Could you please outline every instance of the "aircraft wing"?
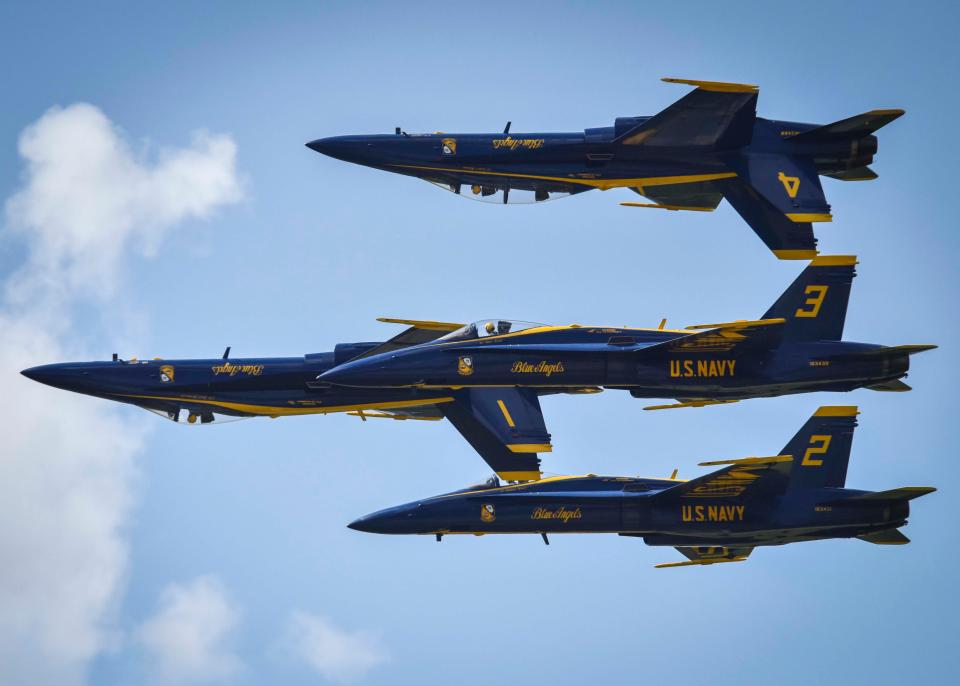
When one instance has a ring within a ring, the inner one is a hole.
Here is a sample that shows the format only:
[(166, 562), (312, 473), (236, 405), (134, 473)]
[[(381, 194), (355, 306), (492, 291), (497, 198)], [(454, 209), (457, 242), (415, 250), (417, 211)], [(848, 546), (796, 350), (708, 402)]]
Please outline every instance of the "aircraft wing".
[(620, 136), (614, 143), (652, 148), (675, 147), (702, 147), (716, 149), (736, 149), (748, 144), (752, 138), (758, 94), (758, 87), (750, 85), (669, 78), (663, 78), (665, 82), (692, 85), (696, 88), (678, 101)]
[(492, 388), (478, 388), (454, 391), (454, 401), (436, 405), (439, 410), (501, 478), (507, 481), (522, 481), (539, 480), (542, 476), (538, 453), (552, 451), (550, 436), (546, 429), (537, 394), (530, 389)]
[(779, 455), (768, 457), (751, 457), (733, 460), (724, 460), (699, 463), (703, 466), (726, 465), (722, 469), (692, 480), (681, 483), (650, 497), (658, 499), (679, 499), (693, 503), (700, 499), (717, 500), (737, 500), (748, 495), (752, 497), (757, 495), (774, 496), (785, 492), (789, 478), (789, 470), (793, 457), (789, 455)]
[(423, 405), (400, 408), (387, 408), (381, 409), (377, 408), (349, 411), (347, 415), (359, 417), (364, 421), (374, 418), (401, 420), (439, 421), (443, 419), (443, 414), (436, 403)]
[(381, 317), (376, 320), (387, 323), (407, 324), (409, 328), (385, 342), (352, 359), (359, 359), (433, 341), (452, 331), (461, 328), (463, 324), (455, 323), (419, 320), (407, 320)]
[(782, 317), (758, 320), (747, 320), (710, 324), (701, 324), (685, 327), (697, 333), (684, 335), (662, 343), (641, 348), (637, 354), (652, 355), (660, 353), (676, 354), (714, 352), (737, 353), (749, 350), (754, 352), (761, 348), (771, 349), (779, 343), (785, 321)]
[(630, 202), (622, 202), (621, 206), (646, 207), (674, 210), (702, 211), (707, 212), (715, 210), (723, 198), (723, 193), (708, 181), (690, 183), (668, 184), (644, 187), (634, 190), (640, 194), (654, 201), (654, 204)]
[(752, 547), (731, 548), (723, 547), (679, 547), (675, 549), (689, 559), (686, 561), (656, 564), (655, 568), (665, 568), (700, 565), (708, 565), (720, 563), (737, 562), (745, 561), (752, 551)]

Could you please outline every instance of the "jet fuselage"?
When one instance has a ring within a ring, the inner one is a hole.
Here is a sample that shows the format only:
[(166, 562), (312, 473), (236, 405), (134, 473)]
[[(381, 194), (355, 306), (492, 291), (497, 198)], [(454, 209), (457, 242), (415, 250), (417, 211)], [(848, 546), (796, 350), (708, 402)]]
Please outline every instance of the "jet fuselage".
[(689, 546), (760, 546), (829, 538), (849, 538), (904, 525), (909, 514), (908, 501), (864, 505), (862, 501), (845, 506), (842, 501), (865, 495), (865, 491), (842, 488), (802, 489), (776, 497), (735, 498), (713, 497), (670, 497), (668, 490), (682, 482), (676, 480), (586, 475), (577, 477), (557, 477), (530, 483), (505, 486), (490, 483), (381, 510), (354, 521), (349, 527), (358, 531), (387, 534), (517, 534), (608, 533), (641, 537), (650, 545)]
[[(485, 199), (501, 191), (531, 191), (528, 201), (543, 201), (558, 193), (567, 194), (594, 189), (607, 190), (618, 187), (643, 188), (681, 183), (706, 183), (736, 176), (731, 158), (779, 154), (802, 155), (814, 159), (817, 173), (828, 174), (868, 165), (877, 149), (877, 136), (816, 142), (790, 141), (791, 136), (817, 128), (813, 124), (755, 119), (750, 146), (735, 150), (705, 150), (695, 145), (664, 148), (622, 144), (618, 138), (651, 117), (619, 117), (614, 125), (564, 133), (465, 133), (345, 135), (319, 139), (307, 144), (311, 149), (337, 159), (434, 182), (459, 194)], [(516, 194), (501, 201), (522, 201)]]
[(348, 362), (322, 375), (321, 380), (344, 386), (437, 389), (484, 387), (582, 388), (599, 387), (628, 390), (637, 397), (666, 398), (744, 398), (826, 390), (843, 391), (884, 383), (904, 376), (909, 368), (909, 355), (873, 356), (864, 353), (880, 349), (879, 345), (837, 341), (783, 343), (771, 350), (724, 352), (721, 345), (685, 351), (676, 349), (651, 352), (644, 350), (688, 335), (694, 332), (602, 327), (542, 327), (515, 333), (462, 340), (444, 340)]
[[(353, 357), (376, 347), (379, 343), (339, 344), (334, 351), (296, 357), (124, 360), (50, 364), (23, 370), (24, 376), (53, 387), (140, 406), (179, 422), (183, 411), (189, 423), (210, 423), (218, 415), (238, 417), (322, 414), (371, 408), (405, 410), (415, 416), (421, 408), (442, 400), (443, 393), (418, 389), (333, 387), (317, 380), (318, 375)], [(436, 412), (428, 412), (430, 418), (440, 418)]]

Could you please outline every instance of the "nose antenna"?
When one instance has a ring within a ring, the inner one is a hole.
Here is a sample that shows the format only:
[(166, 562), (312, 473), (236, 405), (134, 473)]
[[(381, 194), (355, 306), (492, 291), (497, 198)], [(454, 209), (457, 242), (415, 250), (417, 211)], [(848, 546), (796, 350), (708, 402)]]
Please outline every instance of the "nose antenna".
[(222, 359), (227, 360), (229, 356), (231, 350), (231, 346), (227, 346), (225, 349), (223, 354)]
[(505, 126), (503, 133), (506, 134), (510, 133), (509, 132), (511, 127), (512, 121), (508, 121)]

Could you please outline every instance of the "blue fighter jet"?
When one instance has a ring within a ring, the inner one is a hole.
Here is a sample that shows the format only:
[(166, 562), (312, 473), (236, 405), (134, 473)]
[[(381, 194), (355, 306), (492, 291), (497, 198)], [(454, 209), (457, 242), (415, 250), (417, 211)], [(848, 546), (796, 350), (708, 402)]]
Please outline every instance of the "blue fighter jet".
[(666, 78), (667, 82), (693, 85), (696, 89), (655, 116), (618, 117), (612, 126), (587, 129), (581, 132), (512, 134), (509, 122), (502, 133), (468, 134), (407, 134), (397, 128), (394, 135), (351, 135), (325, 138), (306, 143), (311, 149), (338, 159), (422, 179), (460, 195), (499, 202), (541, 201), (594, 189), (628, 188), (652, 201), (620, 203), (625, 206), (706, 212), (713, 211), (724, 197), (780, 259), (809, 259), (818, 253), (811, 223), (833, 220), (819, 176), (854, 182), (878, 178), (869, 167), (879, 146), (874, 132), (905, 113), (899, 109), (878, 109), (825, 125), (763, 119), (756, 115), (758, 88), (752, 85)]
[(579, 533), (610, 533), (639, 538), (651, 546), (673, 546), (689, 560), (656, 565), (663, 568), (745, 561), (755, 547), (837, 538), (856, 538), (874, 544), (900, 545), (910, 541), (899, 529), (907, 523), (911, 500), (935, 491), (933, 487), (906, 487), (873, 493), (844, 487), (858, 408), (829, 406), (819, 408), (787, 445), (775, 456), (704, 462), (702, 466), (723, 466), (719, 470), (689, 481), (670, 479), (598, 476), (594, 475), (553, 477), (538, 482), (503, 486), (495, 477), (487, 483), (376, 512), (354, 521), (348, 527), (365, 533), (433, 535), (439, 541), (446, 534), (539, 534), (549, 544), (548, 534)]
[(848, 391), (864, 387), (880, 391), (910, 391), (901, 380), (908, 372), (910, 355), (937, 347), (932, 345), (889, 346), (841, 341), (856, 258), (852, 256), (817, 256), (760, 319), (696, 325), (681, 329), (647, 329), (583, 325), (551, 326), (499, 319), (481, 320), (426, 343), (358, 359), (329, 369), (319, 379), (338, 385), (451, 390), (493, 388), (550, 389), (579, 387), (586, 391), (604, 388), (628, 390), (634, 397), (675, 398), (676, 404), (651, 406), (647, 409), (699, 406), (755, 398), (816, 391)]
[(676, 403), (647, 406), (648, 410), (706, 406), (753, 398), (821, 391), (849, 391), (860, 388), (891, 392), (911, 390), (903, 380), (909, 369), (911, 355), (937, 347), (933, 345), (884, 345), (841, 341), (856, 258), (852, 256), (816, 256), (760, 319), (691, 326), (685, 329), (647, 329), (582, 325), (550, 326), (499, 319), (482, 320), (425, 343), (349, 361), (321, 374), (319, 379), (339, 386), (405, 389), (447, 393), (458, 401), (440, 409), (480, 453), (493, 437), (514, 480), (536, 480), (540, 474), (539, 453), (553, 450), (537, 397), (547, 391), (592, 393), (604, 389), (626, 390), (635, 398), (674, 398)]
[[(195, 359), (121, 359), (115, 354), (112, 360), (47, 364), (23, 370), (22, 375), (53, 387), (140, 407), (178, 423), (199, 426), (245, 418), (345, 413), (364, 419), (378, 418), (439, 421), (448, 416), (456, 429), (488, 460), (488, 465), (507, 481), (526, 480), (540, 477), (536, 455), (531, 453), (531, 444), (549, 444), (538, 396), (558, 392), (556, 388), (529, 395), (523, 390), (498, 391), (495, 398), (480, 393), (469, 396), (442, 390), (337, 387), (318, 379), (319, 375), (343, 363), (433, 340), (461, 328), (463, 324), (431, 321), (384, 320), (409, 327), (386, 342), (339, 343), (332, 351), (292, 357), (231, 358), (228, 347), (221, 358)], [(504, 431), (473, 414), (488, 405), (513, 413), (525, 430)], [(558, 391), (582, 394), (583, 389), (577, 388)]]

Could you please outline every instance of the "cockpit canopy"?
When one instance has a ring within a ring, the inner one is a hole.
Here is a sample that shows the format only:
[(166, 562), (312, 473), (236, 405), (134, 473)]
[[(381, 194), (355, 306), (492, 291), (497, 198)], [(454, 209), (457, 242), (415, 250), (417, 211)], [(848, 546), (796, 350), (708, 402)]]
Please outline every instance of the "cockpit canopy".
[(567, 197), (586, 188), (573, 188), (567, 185), (553, 184), (543, 182), (536, 184), (519, 180), (507, 180), (497, 177), (484, 182), (474, 183), (453, 183), (439, 180), (425, 179), (435, 186), (469, 199), (495, 204), (529, 204)]
[(253, 418), (250, 416), (231, 415), (219, 411), (190, 409), (185, 407), (178, 407), (174, 409), (161, 409), (150, 407), (144, 407), (143, 409), (176, 423), (191, 426), (204, 426), (215, 423), (220, 424)]
[(446, 342), (460, 340), (467, 340), (507, 334), (544, 326), (543, 324), (516, 320), (492, 319), (482, 319), (468, 324), (445, 335), (437, 340), (437, 342)]

